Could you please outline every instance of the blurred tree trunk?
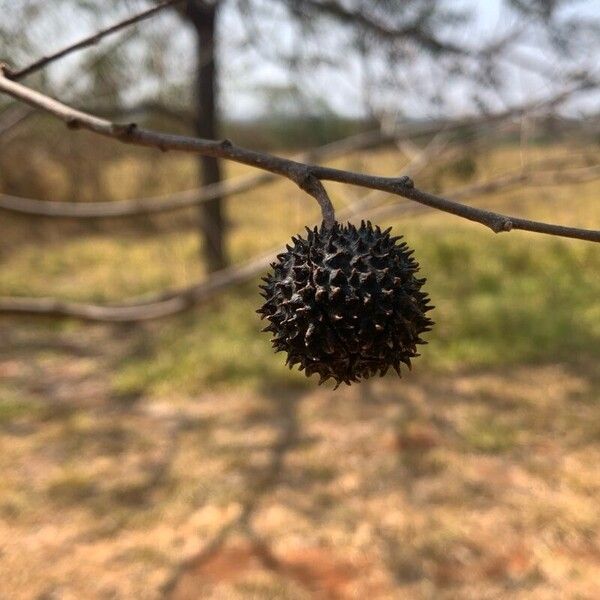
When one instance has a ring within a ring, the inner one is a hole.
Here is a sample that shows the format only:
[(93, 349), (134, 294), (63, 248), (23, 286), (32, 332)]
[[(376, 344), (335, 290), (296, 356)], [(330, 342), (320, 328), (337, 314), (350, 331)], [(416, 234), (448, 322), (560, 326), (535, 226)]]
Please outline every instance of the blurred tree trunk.
[[(211, 3), (200, 0), (188, 0), (186, 12), (186, 16), (195, 28), (197, 35), (197, 70), (194, 91), (196, 119), (196, 131), (198, 136), (207, 139), (215, 139), (219, 136), (218, 115), (218, 74), (216, 60), (216, 19), (218, 7), (218, 2)], [(200, 228), (203, 241), (203, 253), (209, 273), (227, 267), (228, 262), (226, 250), (226, 226), (223, 213), (224, 197), (219, 197), (199, 205)], [(199, 157), (200, 176), (204, 186), (220, 182), (222, 178), (220, 160), (209, 157)]]

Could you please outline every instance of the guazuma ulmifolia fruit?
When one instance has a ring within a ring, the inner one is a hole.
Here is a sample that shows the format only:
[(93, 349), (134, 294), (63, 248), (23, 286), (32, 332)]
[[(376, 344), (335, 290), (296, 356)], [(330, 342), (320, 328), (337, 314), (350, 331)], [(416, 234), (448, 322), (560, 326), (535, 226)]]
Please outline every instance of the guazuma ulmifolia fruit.
[(258, 312), (270, 322), (265, 330), (273, 333), (272, 344), (276, 351), (286, 351), (289, 368), (296, 365), (308, 375), (319, 374), (321, 383), (331, 378), (338, 384), (355, 382), (377, 375), (383, 376), (392, 367), (400, 374), (400, 362), (411, 367), (411, 359), (418, 356), (416, 345), (426, 343), (420, 336), (431, 329), (433, 322), (425, 315), (431, 308), (427, 294), (421, 291), (425, 279), (415, 277), (419, 267), (412, 256), (413, 252), (397, 237), (390, 237), (390, 228), (384, 231), (363, 221), (360, 227), (335, 223), (333, 227), (308, 230), (307, 239), (295, 235), (285, 253), (279, 254), (262, 287), (265, 303)]

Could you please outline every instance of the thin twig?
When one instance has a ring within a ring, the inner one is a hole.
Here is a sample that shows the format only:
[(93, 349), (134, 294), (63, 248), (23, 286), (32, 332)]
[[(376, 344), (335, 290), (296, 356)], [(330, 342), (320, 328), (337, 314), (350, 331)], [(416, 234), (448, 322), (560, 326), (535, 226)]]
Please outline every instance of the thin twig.
[(166, 0), (155, 6), (135, 15), (127, 18), (111, 26), (101, 30), (70, 45), (50, 55), (44, 56), (27, 66), (17, 70), (13, 70), (5, 66), (4, 68), (5, 76), (15, 81), (19, 80), (41, 69), (71, 53), (96, 44), (105, 37), (144, 20), (169, 7), (181, 2), (183, 0)]
[[(72, 219), (100, 219), (120, 217), (131, 217), (168, 212), (200, 204), (225, 195), (229, 197), (240, 194), (278, 180), (278, 175), (267, 172), (256, 174), (244, 175), (218, 183), (199, 188), (187, 190), (160, 197), (98, 202), (47, 201), (5, 194), (0, 194), (0, 209), (29, 216)], [(355, 151), (379, 146), (388, 142), (389, 138), (377, 129), (354, 135), (297, 155), (292, 159), (301, 161), (308, 160), (312, 161), (336, 158)]]
[[(133, 35), (132, 31), (126, 33), (109, 45), (107, 44), (102, 50), (95, 54), (86, 66), (88, 70), (93, 71), (98, 64), (117, 49), (130, 40)], [(70, 92), (72, 91), (80, 76), (72, 73), (60, 86), (61, 91)], [(10, 127), (5, 130), (0, 123), (0, 143), (5, 144), (11, 140), (16, 134), (14, 128)], [(36, 107), (21, 104), (14, 107), (19, 106), (24, 110), (23, 117), (19, 123), (22, 123), (36, 113)], [(82, 101), (86, 98), (81, 98), (80, 101)]]
[(421, 12), (413, 21), (401, 26), (395, 26), (371, 16), (364, 11), (349, 9), (340, 2), (329, 0), (305, 0), (299, 3), (294, 0), (287, 0), (287, 2), (298, 10), (306, 9), (331, 16), (335, 18), (342, 23), (346, 23), (352, 26), (358, 25), (369, 33), (374, 33), (384, 39), (395, 41), (406, 39), (410, 39), (418, 43), (423, 47), (438, 52), (443, 50), (451, 54), (466, 55), (467, 51), (455, 44), (437, 38), (430, 30), (429, 24), (424, 22), (429, 12), (427, 9)]
[[(520, 186), (538, 187), (550, 186), (573, 185), (594, 181), (600, 178), (600, 164), (577, 167), (555, 171), (545, 171), (543, 167), (556, 166), (557, 162), (554, 158), (536, 161), (537, 169), (533, 169), (533, 163), (522, 169), (516, 169), (496, 178), (467, 185), (449, 194), (453, 200), (471, 198), (478, 195), (485, 195), (514, 188)], [(397, 212), (397, 203), (387, 203), (374, 206), (374, 202), (379, 198), (389, 196), (384, 192), (375, 191), (351, 204), (346, 209), (354, 215), (368, 211), (376, 211), (379, 216), (387, 211), (393, 214)]]
[(63, 121), (72, 129), (84, 129), (129, 144), (157, 148), (163, 151), (174, 150), (221, 158), (248, 165), (286, 177), (315, 197), (322, 209), (324, 222), (329, 222), (334, 209), (322, 185), (317, 188), (311, 183), (316, 179), (322, 181), (334, 181), (388, 192), (484, 225), (496, 233), (517, 229), (596, 242), (600, 242), (600, 230), (590, 230), (539, 222), (501, 214), (466, 205), (417, 189), (408, 177), (381, 177), (322, 166), (306, 164), (281, 157), (236, 146), (229, 140), (216, 141), (164, 133), (138, 127), (135, 123), (117, 124), (90, 114), (76, 110), (60, 102), (0, 75), (0, 91), (49, 113)]
[[(530, 171), (526, 169), (513, 171), (494, 179), (467, 185), (450, 193), (451, 197), (456, 200), (461, 200), (493, 194), (527, 186), (552, 186), (582, 184), (600, 178), (600, 164), (587, 167), (580, 167), (559, 172)], [(369, 218), (384, 218), (388, 216), (413, 216), (430, 210), (427, 206), (415, 204), (393, 202), (393, 203), (387, 202), (366, 208)]]

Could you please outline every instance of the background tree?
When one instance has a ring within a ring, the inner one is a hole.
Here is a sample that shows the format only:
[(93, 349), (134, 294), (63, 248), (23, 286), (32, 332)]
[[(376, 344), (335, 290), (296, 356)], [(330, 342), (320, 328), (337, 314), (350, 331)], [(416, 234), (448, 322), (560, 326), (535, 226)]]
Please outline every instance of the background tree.
[[(191, 24), (196, 34), (196, 74), (194, 88), (195, 120), (196, 132), (199, 137), (207, 139), (217, 139), (219, 135), (218, 92), (219, 81), (217, 59), (217, 14), (220, 2), (208, 2), (200, 0), (188, 0), (182, 12)], [(224, 216), (223, 197), (219, 196), (201, 205), (201, 226), (204, 243), (204, 255), (209, 272), (223, 269), (228, 263), (226, 248), (226, 224)], [(203, 185), (217, 184), (223, 180), (219, 160), (211, 157), (200, 157), (200, 177)]]

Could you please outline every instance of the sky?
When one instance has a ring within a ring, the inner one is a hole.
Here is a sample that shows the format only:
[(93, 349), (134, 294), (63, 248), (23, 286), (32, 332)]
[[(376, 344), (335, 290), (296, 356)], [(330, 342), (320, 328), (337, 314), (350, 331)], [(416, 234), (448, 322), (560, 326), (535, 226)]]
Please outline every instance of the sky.
[[(462, 116), (474, 112), (473, 89), (457, 77), (436, 86), (442, 65), (416, 58), (399, 65), (392, 75), (400, 84), (387, 90), (383, 87), (365, 85), (365, 70), (358, 58), (340, 53), (336, 31), (329, 27), (320, 39), (316, 53), (331, 60), (333, 66), (319, 65), (298, 79), (285, 66), (273, 63), (251, 48), (240, 49), (236, 44), (221, 44), (219, 53), (222, 109), (228, 117), (247, 118), (289, 110), (291, 104), (313, 110), (327, 109), (345, 116), (363, 116), (368, 107), (418, 119), (435, 118), (439, 116)], [(167, 75), (153, 79), (142, 76), (143, 70), (134, 67), (147, 61), (147, 48), (133, 37), (124, 46), (133, 65), (127, 90), (123, 95), (125, 102), (134, 103), (140, 98), (159, 99), (170, 85), (177, 84), (184, 91), (191, 88), (194, 75), (194, 34), (173, 15), (162, 14), (139, 25), (136, 36), (148, 31), (163, 40)], [(498, 92), (480, 94), (491, 110), (551, 95), (563, 71), (570, 66), (561, 56), (551, 56), (532, 40), (523, 46), (518, 59), (542, 64), (555, 76), (545, 80), (513, 64), (504, 70), (504, 84)], [(263, 36), (266, 46), (292, 55), (303, 42), (282, 15), (278, 16), (275, 0), (254, 0), (263, 10), (255, 19), (240, 19), (227, 2), (219, 23), (222, 39), (241, 40), (248, 35)], [(41, 41), (39, 48), (32, 48), (31, 57), (18, 57), (23, 62), (35, 58), (36, 52), (49, 52), (90, 33), (98, 24), (73, 11), (69, 0), (53, 0), (54, 13), (52, 23), (40, 22), (35, 34)], [(451, 6), (472, 8), (477, 16), (471, 24), (455, 31), (453, 39), (460, 45), (476, 45), (499, 37), (512, 25), (500, 0), (452, 0)], [(52, 67), (50, 74), (58, 81), (72, 80), (85, 53), (65, 60)], [(571, 12), (600, 19), (600, 0), (578, 0)], [(596, 93), (568, 106), (570, 113), (599, 110), (600, 98)], [(150, 0), (128, 0), (123, 14), (134, 13), (151, 4)], [(10, 20), (14, 0), (0, 0), (0, 13)], [(435, 92), (439, 93), (444, 107), (432, 105), (424, 99)], [(593, 56), (586, 56), (585, 69), (598, 68)], [(297, 82), (300, 92), (286, 95), (285, 89)], [(108, 38), (101, 43), (108, 46), (114, 38)]]
[[(561, 54), (553, 56), (534, 39), (526, 39), (519, 52), (503, 71), (504, 83), (500, 93), (488, 94), (485, 98), (490, 110), (503, 108), (536, 99), (543, 99), (555, 93), (562, 74), (574, 67)], [(350, 116), (360, 116), (364, 114), (363, 74), (360, 64), (346, 56), (334, 56), (343, 67), (338, 69), (316, 69), (309, 78), (301, 81), (302, 89), (314, 90), (314, 97), (324, 97), (328, 105), (337, 113)], [(472, 23), (458, 31), (453, 39), (461, 45), (476, 46), (500, 38), (516, 23), (503, 6), (502, 0), (454, 0), (449, 3), (453, 8), (465, 7), (472, 10), (475, 17)], [(435, 80), (438, 75), (432, 65), (415, 61), (415, 65), (399, 65), (398, 71), (411, 67), (402, 88), (393, 90), (394, 97), (383, 102), (400, 113), (419, 119), (436, 118), (440, 107), (430, 107), (412, 86), (413, 82), (429, 78)], [(225, 73), (224, 99), (227, 113), (236, 116), (255, 115), (264, 112), (265, 95), (244, 93), (245, 77), (232, 67), (230, 77)], [(471, 99), (474, 88), (464, 85), (458, 78), (443, 86), (444, 113), (454, 116), (463, 116), (476, 110)], [(244, 66), (243, 73), (253, 81), (271, 85), (285, 86), (292, 78), (285, 69), (264, 65), (258, 68), (259, 61), (251, 61)], [(600, 110), (600, 95), (595, 92), (567, 105), (566, 112), (572, 115)], [(575, 2), (574, 8), (564, 12), (564, 17), (575, 15), (600, 19), (600, 0), (580, 0)], [(552, 76), (545, 79), (518, 65), (519, 61), (541, 64)], [(584, 55), (585, 60), (578, 65), (587, 72), (594, 68), (596, 74), (600, 77), (600, 65), (593, 56)], [(282, 24), (273, 34), (277, 44), (283, 47), (289, 42), (286, 27)], [(235, 65), (241, 60), (239, 56), (224, 49), (222, 61), (224, 65)], [(323, 54), (326, 54), (328, 36), (323, 36)], [(227, 14), (222, 21), (223, 28), (230, 27)], [(379, 90), (373, 90), (370, 95), (377, 96)], [(237, 85), (239, 77), (242, 84)]]

